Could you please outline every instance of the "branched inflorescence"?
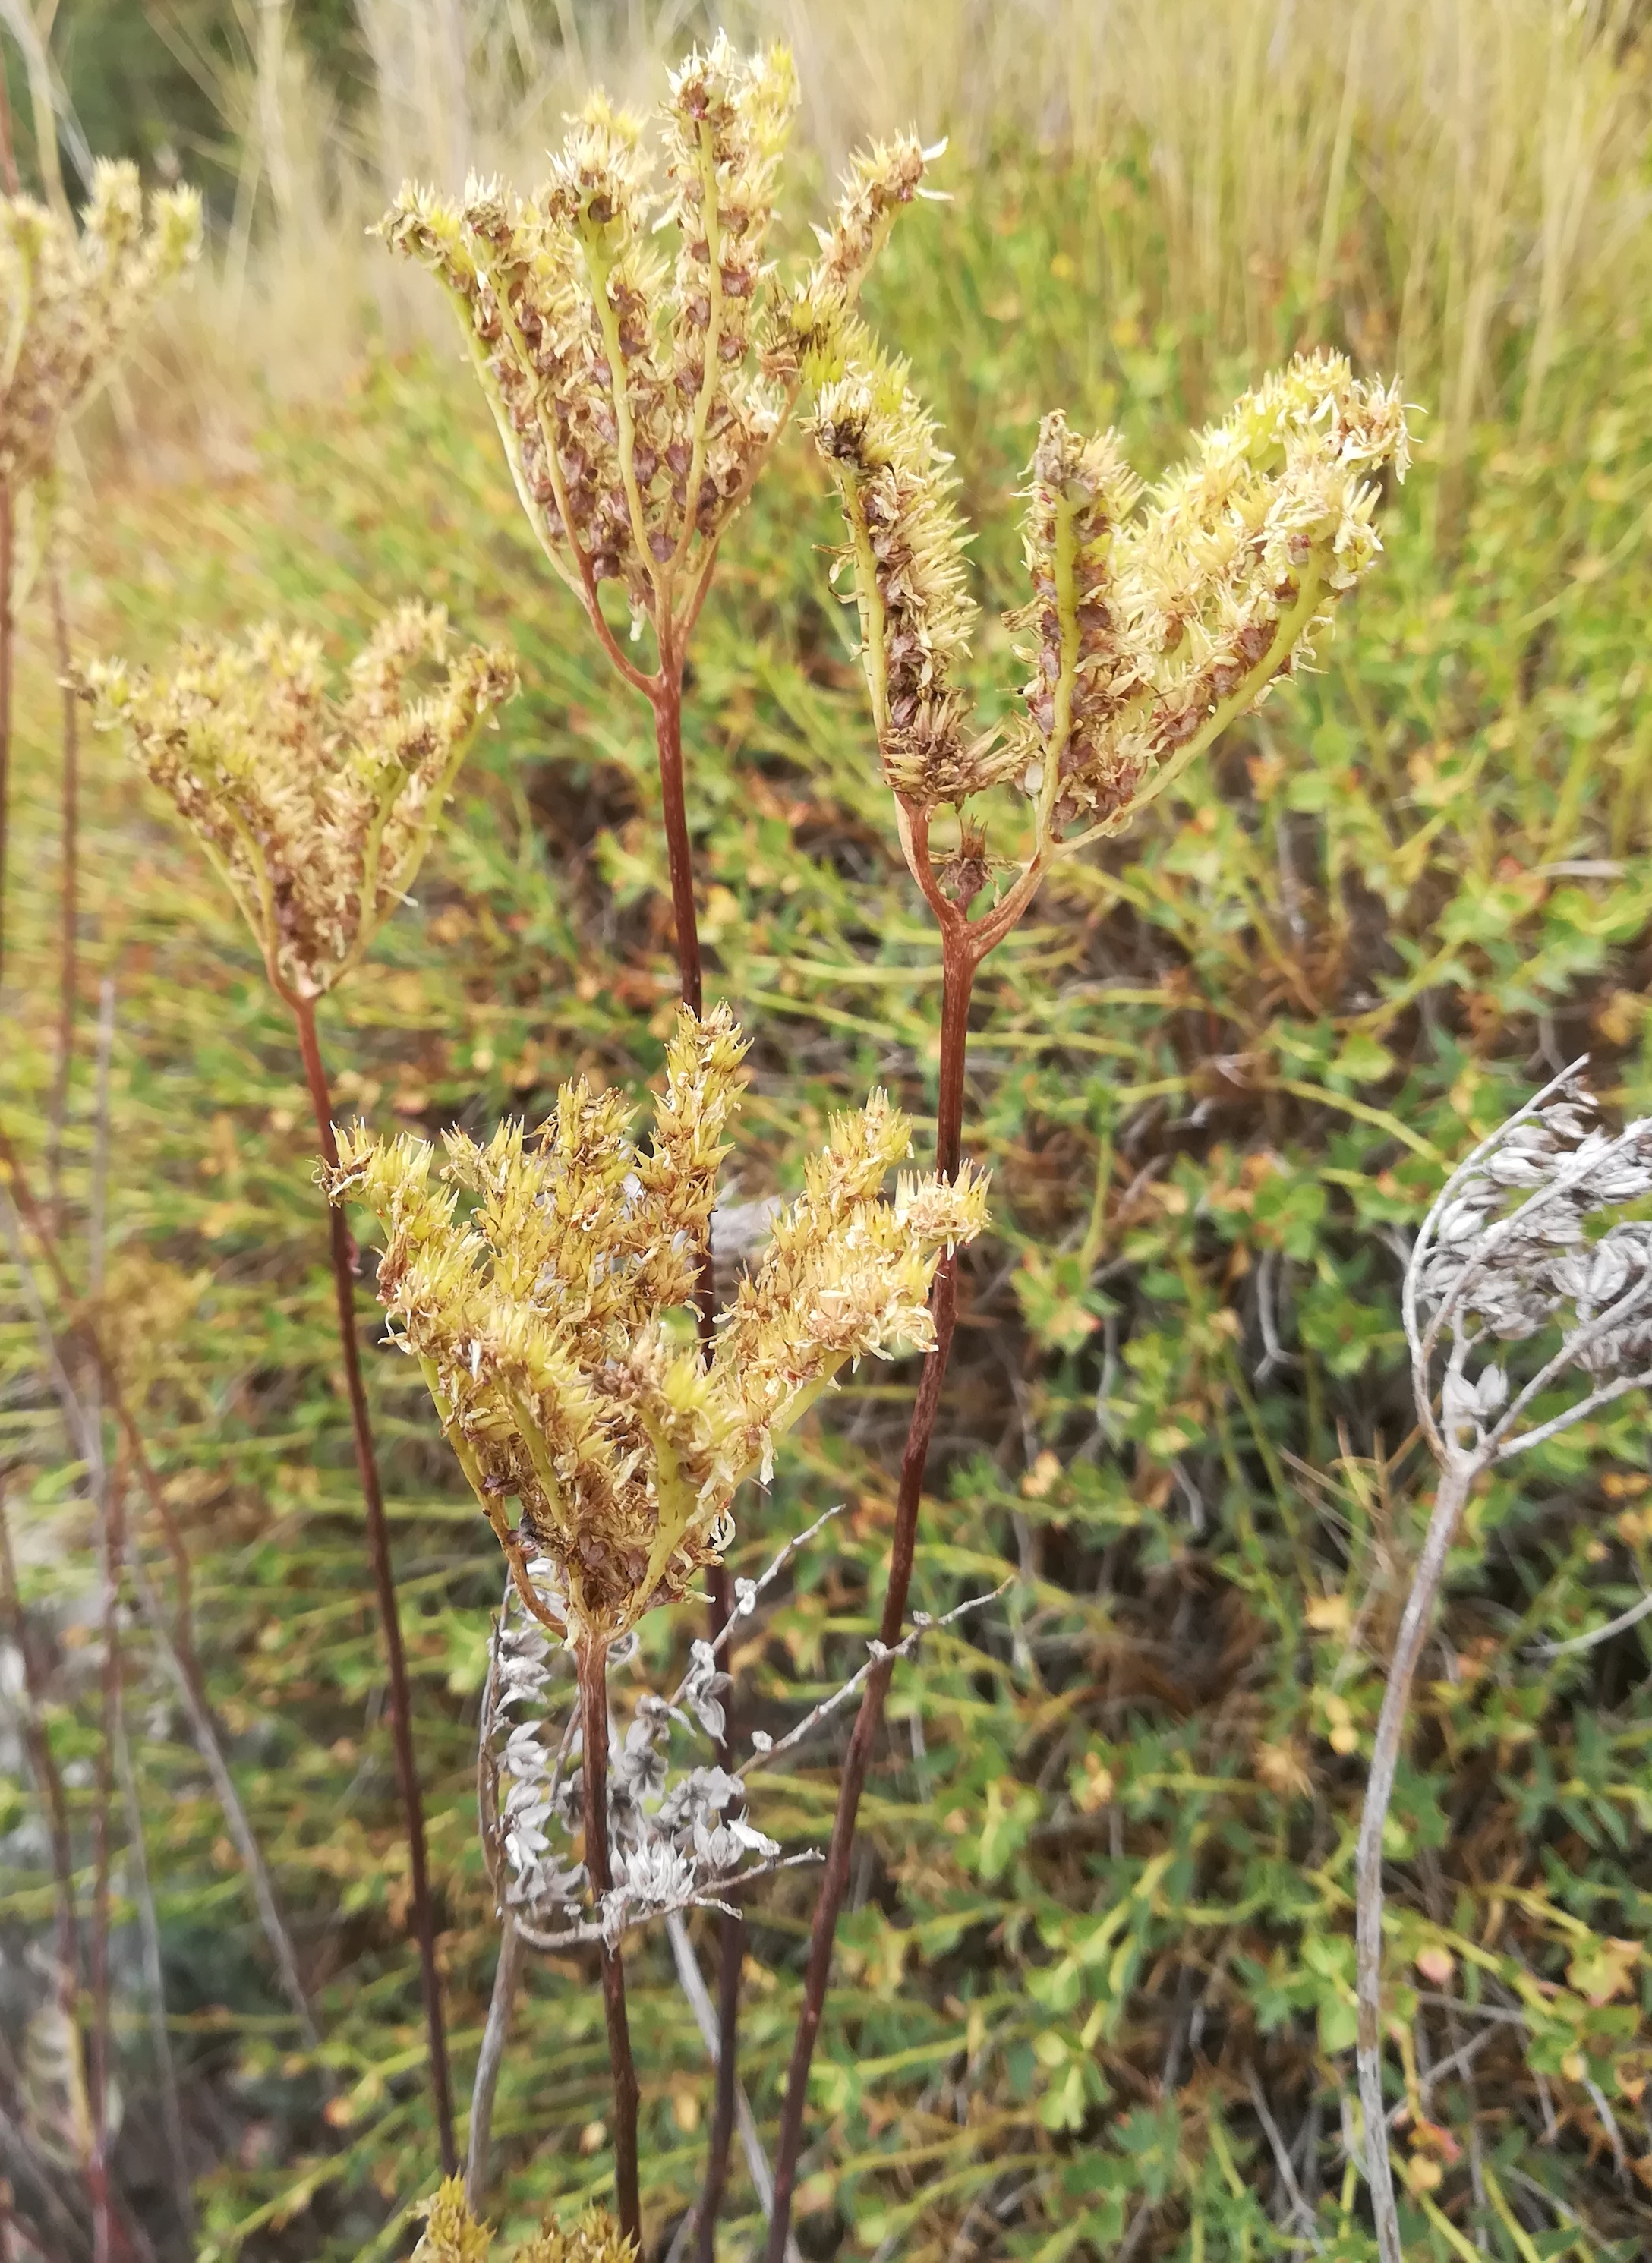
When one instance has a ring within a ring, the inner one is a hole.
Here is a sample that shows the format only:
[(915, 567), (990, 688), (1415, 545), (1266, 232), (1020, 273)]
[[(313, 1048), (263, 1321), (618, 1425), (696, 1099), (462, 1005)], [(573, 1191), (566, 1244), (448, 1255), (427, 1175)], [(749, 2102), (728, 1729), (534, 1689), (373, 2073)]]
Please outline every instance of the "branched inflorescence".
[(835, 1119), (826, 1148), (808, 1161), (803, 1194), (777, 1218), (769, 1249), (721, 1316), (709, 1364), (695, 1340), (692, 1307), (726, 1130), (742, 1086), (740, 1033), (721, 1007), (703, 1020), (680, 1014), (649, 1149), (634, 1144), (623, 1097), (572, 1083), (536, 1139), (509, 1123), (485, 1146), (449, 1132), (443, 1168), (429, 1143), (346, 1135), (329, 1191), (373, 1210), (387, 1231), (378, 1289), (397, 1341), (419, 1362), (452, 1444), (507, 1554), (525, 1606), (569, 1639), (612, 1642), (651, 1607), (683, 1597), (699, 1568), (721, 1557), (735, 1489), (749, 1475), (768, 1475), (775, 1441), (851, 1361), (933, 1341), (925, 1298), (939, 1253), (978, 1233), (985, 1216), (983, 1182), (902, 1178), (893, 1202), (880, 1193), (888, 1170), (909, 1151), (909, 1122), (875, 1092), (863, 1111)]
[(187, 646), (170, 672), (149, 677), (112, 662), (89, 670), (89, 689), (101, 726), (123, 729), (134, 757), (187, 820), (248, 920), (275, 987), (289, 998), (313, 999), (326, 993), (358, 962), (385, 919), (402, 902), (425, 853), (455, 774), (478, 724), (516, 690), (515, 663), (504, 650), (472, 647), (452, 660), (444, 611), (409, 603), (385, 618), (350, 667), (343, 698), (330, 695), (318, 641), (268, 625), (241, 644)]
[[(547, 2218), (538, 2231), (513, 2250), (509, 2263), (635, 2263), (636, 2250), (605, 2209), (592, 2206), (569, 2227), (560, 2227)], [(494, 2251), (492, 2229), (477, 2222), (466, 2203), (463, 2184), (456, 2176), (445, 2181), (429, 2205), (424, 2232), (414, 2252), (414, 2263), (489, 2263)]]
[[(1652, 1119), (1639, 1119), (1615, 1134), (1600, 1125), (1579, 1064), (1474, 1151), (1447, 1183), (1420, 1232), (1407, 1278), (1407, 1322), (1417, 1370), (1419, 1409), (1443, 1447), (1505, 1460), (1533, 1442), (1523, 1423), (1547, 1392), (1576, 1374), (1588, 1405), (1547, 1411), (1545, 1433), (1652, 1378), (1652, 1222), (1619, 1214), (1652, 1197)], [(1539, 1348), (1536, 1369), (1511, 1395), (1505, 1355), (1486, 1357), (1489, 1347), (1520, 1343)], [(1445, 1352), (1438, 1428), (1431, 1413), (1432, 1363)]]
[[(781, 47), (743, 59), (721, 35), (674, 73), (663, 113), (664, 187), (657, 186), (640, 122), (595, 97), (532, 197), (473, 179), (458, 202), (409, 184), (381, 225), (389, 243), (427, 266), (447, 288), (494, 415), (521, 502), (548, 557), (599, 625), (598, 584), (622, 582), (637, 615), (653, 621), (666, 668), (692, 622), (720, 536), (747, 494), (792, 405), (811, 345), (850, 307), (898, 209), (918, 192), (925, 156), (909, 138), (859, 156), (813, 267), (790, 287), (779, 284), (767, 254), (779, 166), (796, 98), (791, 57)], [(674, 264), (656, 249), (665, 225), (677, 235)]]
[(860, 614), (863, 656), (887, 777), (910, 820), (1013, 777), (1036, 805), (1039, 864), (1075, 822), (1088, 816), (1094, 831), (1116, 831), (1233, 719), (1306, 662), (1337, 606), (1379, 553), (1373, 517), (1381, 471), (1408, 465), (1404, 415), (1395, 390), (1356, 380), (1340, 357), (1302, 357), (1247, 397), (1147, 499), (1112, 432), (1085, 440), (1057, 413), (1045, 418), (1032, 462), (1023, 542), (1032, 598), (1012, 619), (1029, 669), (1019, 724), (1002, 739), (975, 731), (953, 674), (975, 622), (949, 461), (902, 365), (882, 358), (853, 322), (843, 324), (835, 350), (839, 370), (822, 388), (811, 430), (840, 487)]
[(50, 475), (61, 425), (111, 372), (132, 333), (147, 316), (161, 290), (196, 259), (201, 242), (200, 199), (192, 189), (178, 188), (151, 198), (147, 219), (136, 168), (129, 163), (98, 163), (80, 228), (33, 199), (19, 196), (0, 197), (0, 288), (4, 293), (5, 334), (0, 365), (0, 485), (24, 488)]

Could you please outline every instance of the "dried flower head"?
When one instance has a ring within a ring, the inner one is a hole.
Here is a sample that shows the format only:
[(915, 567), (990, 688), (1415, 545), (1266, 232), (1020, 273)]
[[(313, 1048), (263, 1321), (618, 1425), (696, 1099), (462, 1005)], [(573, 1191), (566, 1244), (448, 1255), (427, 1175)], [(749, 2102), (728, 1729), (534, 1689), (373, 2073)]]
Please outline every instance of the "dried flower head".
[(965, 589), (965, 531), (952, 504), (949, 462), (905, 376), (846, 325), (837, 347), (843, 372), (822, 388), (811, 430), (841, 488), (861, 618), (863, 655), (888, 779), (910, 810), (931, 810), (1014, 774), (1038, 804), (1041, 840), (1090, 813), (1099, 829), (1114, 830), (1222, 729), (1310, 656), (1313, 640), (1379, 552), (1373, 516), (1380, 469), (1406, 470), (1406, 429), (1396, 393), (1355, 380), (1340, 357), (1301, 357), (1201, 436), (1194, 456), (1138, 510), (1141, 491), (1113, 433), (1084, 439), (1058, 413), (1045, 419), (1032, 461), (1024, 540), (1032, 599), (1012, 620), (1030, 669), (1021, 727), (1003, 744), (974, 734), (948, 671), (966, 647), (973, 611)]
[(861, 1112), (835, 1118), (825, 1149), (808, 1161), (803, 1194), (777, 1218), (769, 1249), (718, 1321), (715, 1355), (703, 1363), (690, 1318), (726, 1130), (739, 1101), (743, 1041), (725, 1007), (700, 1020), (684, 1010), (670, 1043), (650, 1148), (636, 1146), (622, 1095), (570, 1083), (535, 1139), (509, 1122), (483, 1146), (458, 1132), (446, 1135), (446, 1160), (414, 1138), (380, 1144), (359, 1128), (344, 1137), (328, 1191), (375, 1211), (387, 1232), (378, 1286), (397, 1342), (419, 1362), (451, 1442), (506, 1552), (526, 1607), (572, 1638), (613, 1641), (651, 1607), (681, 1598), (699, 1568), (719, 1558), (731, 1534), (730, 1502), (747, 1476), (770, 1473), (774, 1442), (849, 1362), (933, 1341), (925, 1300), (940, 1249), (973, 1238), (985, 1221), (984, 1182), (967, 1172), (954, 1184), (902, 1177), (892, 1202), (880, 1192), (889, 1168), (909, 1152), (909, 1124), (877, 1092)]
[[(1577, 1062), (1481, 1144), (1449, 1179), (1419, 1233), (1408, 1270), (1405, 1304), (1422, 1415), (1435, 1442), (1487, 1461), (1506, 1459), (1631, 1390), (1652, 1385), (1652, 1221), (1622, 1214), (1652, 1199), (1652, 1119), (1638, 1119), (1614, 1134), (1600, 1124)], [(1526, 1417), (1570, 1376), (1582, 1378), (1571, 1404), (1526, 1428)], [(1518, 1389), (1503, 1358), (1485, 1356), (1493, 1344), (1534, 1346)], [(1438, 1427), (1431, 1413), (1433, 1362), (1445, 1353)]]
[(197, 835), (257, 936), (273, 984), (286, 996), (312, 999), (331, 989), (364, 953), (382, 922), (403, 900), (424, 856), (465, 750), (482, 719), (516, 691), (515, 662), (504, 649), (471, 647), (453, 659), (444, 611), (409, 603), (385, 618), (350, 666), (343, 698), (330, 694), (318, 640), (265, 625), (242, 644), (188, 644), (170, 672), (151, 677), (109, 662), (89, 670), (87, 688), (101, 727), (124, 730), (133, 757), (170, 797)]
[[(514, 2250), (510, 2263), (635, 2263), (636, 2250), (605, 2209), (592, 2206), (570, 2227), (557, 2226), (547, 2216), (539, 2230)], [(477, 2223), (467, 2205), (462, 2180), (456, 2175), (445, 2180), (429, 2204), (423, 2234), (414, 2252), (414, 2263), (489, 2263), (493, 2245), (492, 2229)]]
[(99, 161), (78, 231), (70, 221), (25, 196), (0, 197), (0, 286), (5, 300), (5, 343), (0, 367), (0, 483), (20, 486), (41, 480), (52, 469), (60, 428), (110, 372), (164, 286), (197, 259), (201, 240), (200, 203), (197, 192), (185, 187), (155, 195), (149, 202), (147, 221), (135, 165)]
[[(598, 624), (598, 584), (623, 582), (636, 611), (654, 620), (663, 653), (687, 633), (720, 535), (745, 496), (795, 397), (809, 341), (850, 305), (899, 207), (919, 192), (924, 154), (909, 139), (858, 158), (815, 264), (788, 292), (767, 259), (778, 176), (797, 95), (790, 55), (780, 47), (742, 58), (722, 34), (673, 72), (663, 115), (664, 189), (656, 188), (639, 124), (594, 97), (533, 197), (473, 179), (458, 202), (409, 184), (381, 225), (389, 244), (425, 264), (448, 289), (501, 437), (521, 502), (550, 560)], [(674, 264), (656, 248), (666, 226), (677, 235)]]

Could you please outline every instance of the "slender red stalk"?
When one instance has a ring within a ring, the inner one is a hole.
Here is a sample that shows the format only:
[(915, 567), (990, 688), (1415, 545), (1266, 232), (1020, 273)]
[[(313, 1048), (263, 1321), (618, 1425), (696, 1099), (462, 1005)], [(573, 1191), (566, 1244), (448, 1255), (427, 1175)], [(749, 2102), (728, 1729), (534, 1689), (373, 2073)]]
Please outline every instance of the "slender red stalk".
[[(807, 1962), (802, 2005), (786, 2076), (765, 2263), (784, 2263), (802, 2139), (809, 2067), (820, 2028), (830, 1978), (836, 1927), (848, 1886), (857, 1816), (894, 1667), (894, 1648), (902, 1637), (926, 1465), (939, 1411), (955, 1320), (957, 1261), (948, 1254), (937, 1267), (929, 1303), (936, 1338), (920, 1377), (902, 1458), (887, 1590), (878, 1637), (882, 1649), (867, 1674), (844, 1762)], [(955, 943), (950, 923), (943, 928), (944, 961), (937, 1153), (938, 1171), (950, 1180), (960, 1168), (968, 1011), (976, 959), (967, 945)]]
[(92, 2014), (88, 2063), (92, 2142), (89, 2176), (94, 2202), (94, 2263), (108, 2263), (111, 2238), (107, 2105), (111, 2057), (109, 1946), (110, 1920), (111, 1818), (113, 1794), (114, 1756), (120, 1732), (121, 1660), (118, 1613), (124, 1538), (124, 1507), (120, 1478), (104, 1487), (103, 1541), (104, 1565), (102, 1693), (102, 1735), (98, 1763), (93, 1827), (94, 1879), (90, 1971)]
[(702, 974), (693, 880), (692, 846), (686, 820), (681, 727), (681, 670), (664, 663), (651, 695), (654, 716), (682, 1001), (698, 1016), (703, 1009)]
[(61, 840), (59, 1015), (54, 1087), (48, 1119), (47, 1182), (49, 1200), (54, 1214), (61, 1214), (62, 1150), (74, 1046), (78, 985), (79, 851), (79, 700), (69, 684), (72, 654), (61, 561), (54, 551), (47, 582), (62, 704)]
[(13, 495), (10, 483), (0, 480), (0, 973), (4, 972), (5, 894), (8, 841), (9, 777), (12, 719), (14, 531)]
[[(680, 665), (665, 654), (652, 698), (682, 1003), (698, 1016), (703, 1011), (703, 983), (690, 835), (687, 824), (681, 726), (682, 686)], [(697, 2207), (697, 2263), (713, 2263), (716, 2222), (726, 2182), (735, 2116), (740, 1976), (744, 1956), (745, 1927), (739, 1913), (725, 1911), (719, 1919), (718, 2049), (706, 2176)], [(702, 1255), (697, 1320), (703, 1356), (709, 1365), (714, 1348), (715, 1271), (709, 1242)], [(708, 1633), (714, 1643), (721, 1636), (733, 1608), (732, 1579), (726, 1564), (714, 1565), (709, 1577)], [(725, 1728), (717, 1746), (717, 1765), (732, 1774), (735, 1763), (733, 1704), (725, 1702)]]
[[(602, 1985), (614, 2107), (616, 2200), (621, 2233), (641, 2247), (638, 2142), (640, 2090), (629, 2036), (623, 1954), (619, 1943), (600, 1948)], [(597, 1907), (612, 1885), (607, 1812), (608, 1720), (605, 1645), (592, 1641), (579, 1651), (577, 1663), (581, 1705), (582, 1775), (585, 1866)]]
[[(422, 1797), (412, 1739), (410, 1700), (388, 1528), (360, 1364), (355, 1315), (353, 1251), (343, 1211), (329, 1204), (330, 1248), (337, 1306), (339, 1340), (365, 1506), (368, 1546), (387, 1658), (392, 1732), (409, 1854), (411, 1892), (429, 2047), (430, 2077), (444, 2176), (454, 2176), (458, 2165), (432, 1909), (428, 1880)], [(299, 997), (291, 1001), (322, 1158), (330, 1169), (337, 1164), (330, 1096), (315, 1030), (314, 1001)]]

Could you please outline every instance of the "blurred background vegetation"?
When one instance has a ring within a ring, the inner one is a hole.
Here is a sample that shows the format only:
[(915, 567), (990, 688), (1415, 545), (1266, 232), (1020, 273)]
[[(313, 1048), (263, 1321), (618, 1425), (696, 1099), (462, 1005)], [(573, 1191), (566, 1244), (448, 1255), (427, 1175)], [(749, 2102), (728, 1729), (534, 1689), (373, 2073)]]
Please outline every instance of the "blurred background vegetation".
[[(1419, 1534), (1432, 1465), (1414, 1438), (1396, 1312), (1402, 1241), (1453, 1158), (1537, 1082), (1583, 1051), (1625, 1109), (1652, 1107), (1652, 22), (1640, 0), (773, 0), (721, 15), (795, 47), (804, 90), (805, 170), (913, 118), (952, 139), (939, 177), (953, 197), (903, 221), (872, 293), (946, 427), (968, 510), (982, 595), (1014, 603), (1020, 471), (1043, 408), (1116, 423), (1150, 473), (1243, 382), (1322, 341), (1401, 375), (1417, 408), (1420, 461), (1385, 508), (1388, 554), (1323, 658), (1323, 672), (1269, 703), (1127, 839), (1064, 871), (991, 966), (972, 1058), (976, 1152), (995, 1175), (996, 1239), (973, 1254), (914, 1602), (1018, 1584), (985, 1620), (902, 1669), (845, 1923), (798, 2229), (810, 2259), (1248, 2263), (1283, 2252), (1363, 2259), (1352, 2133), (1351, 1844), (1383, 1666)], [(182, 630), (272, 614), (314, 627), (341, 654), (375, 609), (410, 590), (446, 603), (465, 632), (508, 635), (527, 690), (463, 778), (418, 898), (331, 1012), (343, 1102), (381, 1126), (490, 1125), (579, 1070), (641, 1087), (656, 1071), (673, 980), (647, 715), (626, 703), (541, 568), (467, 373), (420, 279), (393, 269), (366, 228), (402, 174), (503, 167), (523, 185), (593, 79), (654, 99), (665, 60), (714, 26), (698, 6), (592, 0), (72, 0), (0, 10), (25, 166), (34, 91), (49, 80), (71, 190), (76, 150), (137, 155), (205, 189), (212, 213), (207, 269), (79, 436), (70, 600), (79, 650), (157, 657)], [(128, 1635), (127, 1707), (182, 2088), (200, 2255), (247, 2260), (393, 2257), (435, 2172), (377, 1643), (302, 1094), (251, 949), (178, 828), (101, 744), (87, 749), (81, 1038), (59, 1141), (53, 1110), (60, 773), (50, 625), (25, 615), (12, 925), (0, 1113), (42, 1174), (60, 1146), (61, 1214), (79, 1281), (100, 1142), (92, 1030), (100, 985), (112, 985), (105, 1286), (98, 1298), (192, 1561), (197, 1631), (239, 1784), (285, 1894), (323, 2033), (305, 2049), (267, 1966), (245, 1878), (141, 1629)], [(1651, 1466), (1643, 1407), (1627, 1402), (1519, 1464), (1474, 1503), (1424, 1682), (1391, 1833), (1393, 2053), (1409, 2254), (1532, 2263), (1652, 2252)], [(755, 1036), (756, 1081), (733, 1168), (745, 1194), (789, 1186), (826, 1112), (876, 1079), (931, 1110), (938, 965), (889, 827), (845, 622), (830, 596), (824, 487), (799, 445), (728, 547), (692, 692), (692, 812), (711, 984)], [(474, 1826), (475, 1711), (497, 1570), (416, 1379), (388, 1356), (371, 1359), (410, 1646), (454, 2046), (462, 2093), (491, 1980), (494, 1925)], [(875, 1615), (909, 1375), (861, 1377), (804, 1436), (742, 1530), (738, 1567), (753, 1571), (789, 1531), (844, 1502), (742, 1663), (756, 1717), (833, 1684)], [(78, 1862), (90, 1862), (98, 1727), (97, 1585), (83, 1472), (72, 1460), (31, 1314), (9, 1259), (0, 1274), (0, 1452)], [(576, 1957), (529, 1980), (497, 2120), (512, 2223), (608, 2179), (605, 2057), (593, 1977)], [(0, 1749), (0, 2144), (75, 2183), (36, 2025), (53, 1897), (39, 1807), (20, 1741)], [(662, 1942), (635, 1958), (634, 2026), (644, 2048), (645, 2202), (662, 2236), (692, 2192), (709, 2097), (704, 2050)], [(140, 1866), (119, 1846), (115, 1979), (129, 2216), (163, 2259), (190, 2252), (163, 2170), (139, 1931)], [(809, 1888), (774, 1885), (753, 1912), (744, 2077), (772, 2123), (796, 1999)], [(825, 1763), (764, 1794), (760, 1819), (800, 1845), (822, 1833), (836, 1781)], [(988, 706), (1008, 697), (1007, 633), (975, 656)], [(743, 2255), (756, 2227), (744, 2184), (721, 2252)]]

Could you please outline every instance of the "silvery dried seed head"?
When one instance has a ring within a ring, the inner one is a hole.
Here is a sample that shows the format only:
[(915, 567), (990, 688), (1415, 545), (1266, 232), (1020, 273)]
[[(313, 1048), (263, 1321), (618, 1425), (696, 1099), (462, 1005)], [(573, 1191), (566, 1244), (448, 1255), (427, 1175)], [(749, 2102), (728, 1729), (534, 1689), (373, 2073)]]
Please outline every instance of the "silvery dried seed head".
[[(1440, 1404), (1449, 1437), (1499, 1457), (1518, 1450), (1525, 1433), (1520, 1424), (1539, 1397), (1576, 1374), (1589, 1387), (1568, 1411), (1541, 1410), (1544, 1430), (1645, 1381), (1652, 1370), (1652, 1224), (1619, 1213), (1652, 1199), (1652, 1118), (1633, 1122), (1615, 1133), (1599, 1123), (1592, 1098), (1582, 1086), (1580, 1062), (1474, 1152), (1442, 1189), (1418, 1236), (1407, 1276), (1407, 1325), (1423, 1390), (1437, 1353), (1446, 1358)], [(1492, 1342), (1530, 1344), (1531, 1378), (1514, 1392), (1502, 1359), (1471, 1369)]]
[[(925, 155), (907, 139), (858, 157), (813, 267), (788, 286), (768, 255), (781, 163), (797, 98), (791, 56), (779, 46), (743, 57), (722, 34), (673, 72), (662, 116), (663, 183), (640, 122), (594, 96), (554, 160), (548, 180), (526, 199), (493, 181), (471, 180), (457, 201), (409, 184), (380, 226), (392, 248), (419, 260), (446, 286), (492, 412), (521, 502), (551, 562), (596, 618), (598, 586), (617, 580), (666, 640), (692, 623), (701, 577), (728, 521), (743, 502), (796, 397), (812, 339), (851, 303), (898, 208), (917, 192)], [(662, 254), (663, 229), (675, 233), (675, 258)]]
[(79, 226), (25, 196), (0, 197), (0, 293), (4, 293), (5, 343), (0, 366), (0, 485), (25, 486), (51, 474), (62, 426), (111, 373), (163, 289), (199, 257), (202, 214), (198, 192), (185, 187), (155, 195), (145, 208), (135, 165), (98, 161)]
[(175, 803), (236, 901), (258, 944), (272, 982), (288, 997), (312, 999), (330, 991), (359, 960), (384, 922), (403, 901), (430, 844), (459, 767), (478, 727), (518, 689), (515, 661), (504, 649), (472, 646), (453, 656), (445, 610), (410, 602), (385, 618), (350, 665), (342, 696), (330, 690), (319, 640), (267, 624), (242, 642), (187, 644), (169, 671), (151, 676), (115, 662), (93, 665), (85, 682), (98, 727), (121, 732), (134, 761)]
[[(910, 1124), (880, 1092), (831, 1124), (826, 1147), (806, 1163), (804, 1193), (776, 1217), (765, 1255), (719, 1317), (711, 1363), (670, 1316), (692, 1305), (726, 1132), (743, 1088), (743, 1041), (726, 1007), (699, 1019), (684, 1010), (670, 1042), (651, 1147), (636, 1145), (625, 1097), (571, 1083), (536, 1138), (509, 1122), (484, 1146), (457, 1132), (446, 1134), (446, 1162), (423, 1140), (375, 1141), (361, 1126), (342, 1136), (329, 1193), (373, 1210), (386, 1228), (377, 1286), (397, 1344), (418, 1360), (450, 1441), (507, 1555), (525, 1603), (576, 1642), (614, 1643), (650, 1608), (679, 1599), (732, 1536), (732, 1500), (748, 1476), (769, 1477), (775, 1442), (851, 1362), (933, 1343), (927, 1295), (941, 1251), (974, 1238), (985, 1220), (985, 1181), (967, 1168), (954, 1182), (902, 1176), (891, 1201), (881, 1191), (890, 1168), (909, 1152)], [(715, 1708), (714, 1676), (695, 1699), (704, 1720)]]

